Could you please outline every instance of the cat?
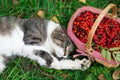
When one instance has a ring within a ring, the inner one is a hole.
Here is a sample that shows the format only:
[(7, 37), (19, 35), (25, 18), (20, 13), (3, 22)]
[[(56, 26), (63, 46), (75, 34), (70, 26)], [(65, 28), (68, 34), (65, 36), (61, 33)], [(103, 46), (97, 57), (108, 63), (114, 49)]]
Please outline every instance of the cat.
[(90, 65), (90, 60), (86, 59), (79, 60), (77, 59), (74, 60), (68, 59), (68, 54), (72, 52), (73, 50), (73, 44), (62, 27), (61, 26), (61, 25), (50, 20), (48, 20), (38, 17), (40, 18), (33, 18), (23, 19), (15, 17), (1, 17), (0, 20), (0, 74), (5, 68), (7, 58), (9, 58), (13, 56), (20, 56), (28, 58), (37, 62), (39, 65), (44, 66), (49, 68), (60, 69), (70, 69), (74, 70), (77, 69), (86, 70)]

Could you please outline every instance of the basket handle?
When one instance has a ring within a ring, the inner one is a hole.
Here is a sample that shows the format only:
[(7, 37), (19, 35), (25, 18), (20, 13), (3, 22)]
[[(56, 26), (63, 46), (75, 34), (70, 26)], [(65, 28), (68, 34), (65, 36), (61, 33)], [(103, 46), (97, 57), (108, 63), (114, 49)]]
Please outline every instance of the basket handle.
[(88, 35), (88, 40), (86, 46), (86, 52), (88, 52), (88, 54), (91, 54), (92, 48), (91, 44), (92, 46), (92, 42), (93, 36), (99, 24), (103, 18), (109, 11), (112, 7), (112, 13), (111, 17), (113, 18), (117, 18), (117, 6), (116, 5), (111, 3), (111, 4), (108, 5), (100, 14), (94, 23)]

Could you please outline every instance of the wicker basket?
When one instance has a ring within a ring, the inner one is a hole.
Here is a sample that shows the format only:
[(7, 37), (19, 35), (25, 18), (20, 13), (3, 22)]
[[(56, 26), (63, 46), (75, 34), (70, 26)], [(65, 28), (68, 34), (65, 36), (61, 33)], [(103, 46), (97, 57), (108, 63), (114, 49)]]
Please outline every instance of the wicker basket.
[[(120, 62), (116, 61), (113, 59), (109, 61), (101, 55), (101, 53), (95, 50), (93, 50), (91, 46), (92, 42), (93, 36), (99, 24), (103, 18), (105, 16), (106, 16), (115, 20), (119, 23), (120, 23), (120, 19), (118, 18), (117, 17), (117, 9), (116, 5), (111, 3), (112, 4), (110, 4), (103, 10), (98, 9), (93, 7), (88, 6), (84, 6), (84, 7), (78, 9), (72, 16), (68, 24), (67, 32), (69, 36), (77, 47), (78, 48), (77, 51), (78, 53), (79, 51), (80, 55), (88, 55), (88, 54), (92, 56), (97, 62), (102, 64), (107, 67), (117, 67), (120, 63)], [(86, 40), (88, 40), (86, 44), (82, 42), (76, 37), (72, 31), (74, 19), (75, 20), (79, 14), (83, 12), (84, 11), (90, 11), (94, 13), (99, 14), (99, 15), (93, 25), (88, 35), (88, 39)], [(108, 12), (111, 8), (113, 12), (111, 13), (113, 14), (108, 13)]]

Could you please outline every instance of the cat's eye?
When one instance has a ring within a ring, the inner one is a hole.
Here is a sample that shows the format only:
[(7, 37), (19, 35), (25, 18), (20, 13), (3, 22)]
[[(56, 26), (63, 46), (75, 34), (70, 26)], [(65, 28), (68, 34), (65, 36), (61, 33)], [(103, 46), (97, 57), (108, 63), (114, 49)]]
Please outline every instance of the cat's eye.
[(64, 49), (67, 45), (66, 41), (63, 46), (64, 46)]

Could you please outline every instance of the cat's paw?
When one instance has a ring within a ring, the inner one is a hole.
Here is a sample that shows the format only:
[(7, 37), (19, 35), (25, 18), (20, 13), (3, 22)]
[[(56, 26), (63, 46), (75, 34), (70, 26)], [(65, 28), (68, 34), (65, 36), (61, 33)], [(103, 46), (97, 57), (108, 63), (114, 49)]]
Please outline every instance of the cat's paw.
[(80, 66), (80, 69), (83, 71), (89, 68), (91, 63), (91, 61), (86, 59), (79, 60), (77, 59), (76, 58), (75, 62), (79, 62)]

